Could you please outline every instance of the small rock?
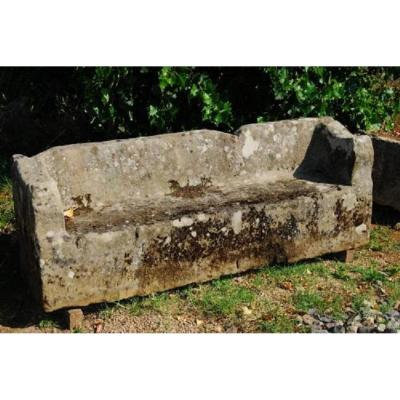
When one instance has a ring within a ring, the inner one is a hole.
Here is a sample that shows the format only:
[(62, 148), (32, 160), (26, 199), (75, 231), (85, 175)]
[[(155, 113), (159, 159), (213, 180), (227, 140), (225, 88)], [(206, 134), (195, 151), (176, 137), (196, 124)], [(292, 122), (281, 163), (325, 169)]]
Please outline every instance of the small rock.
[(387, 324), (386, 328), (393, 331), (397, 331), (397, 330), (400, 326), (400, 322), (394, 321), (396, 320), (391, 319)]
[(223, 327), (221, 325), (217, 325), (215, 328), (215, 331), (219, 333), (222, 333), (223, 331)]
[(317, 321), (311, 316), (307, 314), (305, 314), (302, 318), (303, 322), (308, 325), (311, 325)]
[(343, 325), (336, 325), (333, 329), (333, 333), (345, 333), (345, 329)]
[(354, 315), (349, 318), (348, 319), (346, 323), (347, 326), (356, 325), (361, 321), (361, 316), (357, 314), (355, 315)]
[(308, 310), (308, 314), (312, 316), (317, 315), (317, 310), (314, 308), (312, 308)]
[(361, 316), (360, 315), (356, 315), (353, 319), (354, 322), (360, 322), (361, 320)]
[(356, 324), (352, 325), (347, 328), (347, 332), (352, 333), (357, 333), (360, 326), (359, 324)]
[(380, 287), (379, 290), (381, 295), (385, 296), (387, 294), (385, 289), (382, 287)]
[(368, 300), (364, 300), (363, 303), (364, 306), (368, 308), (372, 308), (373, 304), (369, 301)]
[(360, 311), (360, 312), (362, 316), (362, 317), (366, 318), (372, 315), (371, 309), (368, 307), (362, 307)]
[(290, 282), (282, 282), (279, 286), (284, 289), (287, 290), (292, 290), (293, 288), (293, 284)]
[(364, 325), (369, 327), (374, 326), (375, 322), (375, 318), (371, 316), (372, 317), (368, 317), (364, 319), (363, 323)]
[(376, 322), (379, 324), (383, 324), (385, 322), (385, 318), (384, 318), (380, 316), (379, 315), (376, 319)]
[(235, 326), (233, 326), (226, 330), (227, 333), (238, 333), (238, 328)]
[(330, 323), (326, 323), (325, 327), (326, 325), (326, 327), (329, 331), (334, 329), (336, 325), (336, 323), (334, 322), (328, 322)]
[(203, 325), (204, 321), (200, 319), (196, 319), (196, 325), (199, 326)]
[(312, 333), (329, 333), (327, 330), (321, 329), (317, 327), (318, 328), (312, 329)]
[(359, 327), (357, 332), (360, 333), (371, 333), (373, 329), (373, 327), (361, 326)]
[(330, 318), (326, 316), (323, 316), (319, 318), (320, 321), (326, 323), (330, 323), (332, 322), (332, 318)]
[(386, 314), (388, 318), (399, 318), (400, 316), (400, 312), (395, 310), (394, 310), (392, 311), (391, 311), (387, 313)]
[(247, 316), (252, 314), (252, 310), (250, 310), (247, 306), (243, 306), (242, 309), (243, 315)]
[(378, 332), (382, 333), (384, 332), (386, 328), (385, 324), (382, 324), (382, 323), (378, 325), (377, 330)]
[(395, 224), (394, 227), (395, 230), (400, 231), (400, 222), (399, 222)]

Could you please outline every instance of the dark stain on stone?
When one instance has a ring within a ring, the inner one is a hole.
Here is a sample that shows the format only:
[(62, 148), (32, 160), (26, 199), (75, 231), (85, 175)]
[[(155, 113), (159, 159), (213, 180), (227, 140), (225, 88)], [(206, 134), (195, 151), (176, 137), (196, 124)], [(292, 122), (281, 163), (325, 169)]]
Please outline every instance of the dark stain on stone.
[[(211, 264), (214, 269), (222, 269), (225, 263), (234, 263), (244, 258), (255, 259), (261, 259), (266, 263), (284, 263), (295, 254), (294, 240), (299, 232), (298, 224), (295, 217), (291, 214), (284, 222), (275, 222), (271, 216), (265, 214), (263, 207), (251, 207), (242, 214), (242, 228), (239, 233), (235, 234), (231, 226), (230, 218), (203, 222), (196, 222), (190, 226), (173, 229), (170, 233), (170, 240), (166, 242), (166, 237), (158, 237), (149, 244), (143, 259), (143, 264), (136, 272), (135, 277), (143, 288), (158, 280), (163, 280), (163, 285), (172, 286), (185, 280), (185, 276), (191, 276), (193, 262), (197, 261), (201, 263), (201, 259), (207, 259), (207, 264)], [(191, 233), (196, 232), (195, 238)]]
[(71, 197), (71, 198), (77, 206), (73, 207), (74, 211), (73, 212), (74, 216), (72, 218), (65, 216), (64, 217), (65, 224), (67, 232), (68, 231), (73, 231), (75, 230), (74, 225), (75, 227), (75, 217), (81, 215), (90, 213), (92, 211), (91, 204), (92, 200), (91, 199), (91, 194), (87, 193), (89, 194), (80, 195), (75, 197)]
[(77, 207), (74, 212), (78, 215), (80, 211), (91, 211), (92, 209), (90, 205), (91, 205), (91, 194), (84, 194), (86, 195), (81, 195), (74, 197), (70, 198), (76, 203)]
[(358, 226), (364, 223), (368, 226), (370, 218), (370, 213), (365, 211), (369, 209), (366, 199), (358, 199), (354, 208), (349, 210), (343, 206), (344, 199), (338, 199), (335, 204), (335, 208), (334, 212), (337, 219), (337, 222), (333, 232), (335, 236), (336, 235), (343, 231), (349, 230), (349, 228)]
[(90, 151), (93, 155), (97, 156), (98, 154), (98, 147), (96, 146), (92, 146)]
[(133, 260), (133, 258), (129, 252), (125, 252), (124, 257), (124, 261), (126, 264), (131, 265)]
[(313, 239), (319, 237), (318, 220), (320, 210), (319, 201), (321, 197), (321, 195), (317, 193), (313, 193), (309, 196), (313, 199), (313, 205), (311, 211), (308, 211), (307, 223), (306, 224), (307, 229), (310, 234), (310, 238)]
[(169, 180), (168, 182), (170, 186), (171, 193), (169, 195), (176, 197), (193, 198), (198, 197), (203, 195), (207, 192), (212, 191), (216, 192), (218, 189), (212, 187), (211, 179), (206, 177), (201, 177), (201, 183), (197, 185), (190, 185), (188, 178), (186, 186), (180, 186), (179, 182), (175, 180)]

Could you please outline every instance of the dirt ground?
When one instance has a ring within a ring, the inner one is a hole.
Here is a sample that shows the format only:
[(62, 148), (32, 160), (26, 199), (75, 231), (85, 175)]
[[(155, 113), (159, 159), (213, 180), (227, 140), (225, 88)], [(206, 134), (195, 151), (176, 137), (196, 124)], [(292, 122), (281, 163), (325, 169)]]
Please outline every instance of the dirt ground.
[[(82, 329), (74, 330), (78, 333), (149, 332), (309, 332), (310, 328), (303, 320), (308, 309), (315, 309), (334, 321), (349, 318), (367, 301), (374, 308), (383, 312), (390, 310), (400, 310), (400, 232), (393, 227), (400, 219), (400, 214), (383, 207), (374, 207), (373, 228), (369, 245), (357, 250), (353, 262), (346, 264), (328, 257), (290, 265), (268, 267), (236, 276), (227, 277), (201, 285), (195, 285), (141, 298), (134, 298), (109, 304), (92, 305), (84, 309), (84, 324)], [(0, 332), (68, 332), (63, 311), (46, 314), (40, 311), (32, 301), (19, 275), (16, 238), (13, 229), (0, 233)]]

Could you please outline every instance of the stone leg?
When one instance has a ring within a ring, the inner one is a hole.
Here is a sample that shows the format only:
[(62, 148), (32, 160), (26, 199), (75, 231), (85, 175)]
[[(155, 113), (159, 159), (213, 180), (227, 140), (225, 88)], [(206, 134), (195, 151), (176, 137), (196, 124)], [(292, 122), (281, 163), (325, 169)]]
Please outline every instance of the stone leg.
[(355, 249), (351, 249), (337, 253), (336, 257), (338, 261), (343, 261), (341, 262), (349, 263), (353, 261), (354, 257)]
[(81, 329), (83, 324), (83, 320), (84, 318), (82, 310), (79, 308), (75, 308), (77, 309), (72, 309), (66, 310), (66, 317), (68, 329), (72, 331), (77, 329)]

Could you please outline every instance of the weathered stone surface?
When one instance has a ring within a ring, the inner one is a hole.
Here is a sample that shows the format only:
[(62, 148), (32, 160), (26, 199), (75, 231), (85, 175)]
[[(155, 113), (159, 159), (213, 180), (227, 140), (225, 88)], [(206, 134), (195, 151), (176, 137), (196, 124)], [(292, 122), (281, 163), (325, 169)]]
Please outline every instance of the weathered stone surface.
[(82, 327), (84, 318), (83, 313), (81, 309), (68, 309), (66, 313), (68, 327), (70, 331), (81, 329)]
[(359, 247), (368, 241), (372, 198), (372, 145), (369, 137), (351, 135), (342, 125), (330, 118), (304, 119), (242, 126), (235, 135), (203, 130), (133, 139), (55, 147), (33, 157), (15, 156), (14, 168), (15, 204), (21, 242), (21, 259), (24, 273), (36, 296), (47, 311), (146, 294), (239, 272), (277, 262), (290, 262)]
[(397, 140), (374, 136), (372, 140), (374, 151), (373, 180), (373, 200), (378, 204), (391, 207), (399, 211), (400, 211), (400, 141)]

